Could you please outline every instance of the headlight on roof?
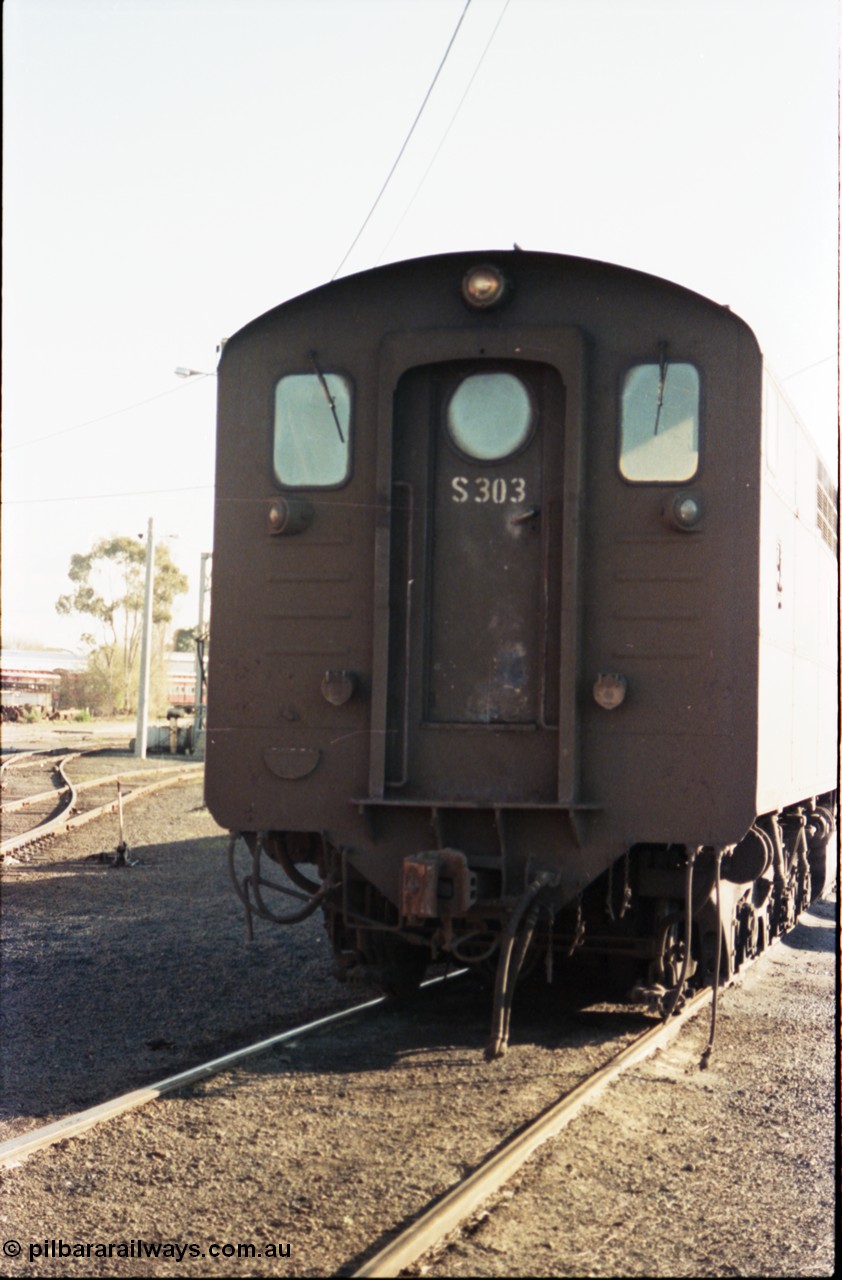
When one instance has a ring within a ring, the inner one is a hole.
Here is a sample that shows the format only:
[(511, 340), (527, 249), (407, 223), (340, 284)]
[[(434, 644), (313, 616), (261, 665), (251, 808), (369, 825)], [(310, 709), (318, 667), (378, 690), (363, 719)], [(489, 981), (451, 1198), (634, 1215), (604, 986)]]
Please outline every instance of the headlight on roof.
[(507, 295), (509, 291), (507, 282), (503, 274), (497, 267), (485, 264), (473, 267), (463, 276), (462, 287), (462, 295), (466, 303), (474, 309), (487, 309), (498, 305)]

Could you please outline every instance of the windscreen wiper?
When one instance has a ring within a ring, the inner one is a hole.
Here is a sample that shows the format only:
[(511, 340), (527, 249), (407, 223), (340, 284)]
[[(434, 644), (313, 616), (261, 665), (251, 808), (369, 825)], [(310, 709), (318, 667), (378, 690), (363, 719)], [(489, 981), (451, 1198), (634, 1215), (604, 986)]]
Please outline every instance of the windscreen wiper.
[(312, 367), (318, 379), (330, 407), (339, 437), (341, 443), (345, 444), (345, 438), (343, 434), (336, 408), (335, 401), (330, 391), (325, 377), (318, 364), (315, 351), (310, 351), (309, 356)]

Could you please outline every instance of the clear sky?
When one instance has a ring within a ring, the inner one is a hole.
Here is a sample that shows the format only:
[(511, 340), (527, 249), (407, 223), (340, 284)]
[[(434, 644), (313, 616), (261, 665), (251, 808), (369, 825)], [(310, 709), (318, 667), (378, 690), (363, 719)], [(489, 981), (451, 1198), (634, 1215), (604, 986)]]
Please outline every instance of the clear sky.
[[(462, 13), (466, 0), (5, 0), (4, 227), (3, 640), (76, 647), (86, 622), (55, 614), (71, 557), (104, 535), (144, 533), (149, 516), (193, 585), (175, 622), (195, 623), (200, 555), (211, 549), (216, 347), (219, 341), (271, 306), (330, 279), (344, 259), (402, 145)], [(472, 0), (440, 78), (389, 187), (340, 274), (429, 252), (512, 247), (578, 254), (648, 270), (728, 304), (751, 325), (787, 392), (833, 464), (837, 440), (837, 86), (839, 37), (836, 0)], [(175, 366), (191, 366), (211, 376), (180, 381)]]

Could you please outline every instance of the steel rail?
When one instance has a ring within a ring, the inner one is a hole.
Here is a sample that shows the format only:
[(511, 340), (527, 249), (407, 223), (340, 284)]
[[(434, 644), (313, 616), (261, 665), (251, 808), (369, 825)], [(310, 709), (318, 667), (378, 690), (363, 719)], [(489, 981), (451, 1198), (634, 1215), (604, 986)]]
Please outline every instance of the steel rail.
[(50, 800), (57, 800), (68, 787), (66, 783), (49, 791), (35, 793), (0, 804), (0, 818), (20, 811), (28, 807), (45, 803)]
[[(505, 1142), (471, 1174), (416, 1219), (351, 1274), (352, 1278), (396, 1277), (462, 1223), (484, 1202), (504, 1185), (543, 1143), (555, 1136), (622, 1074), (671, 1042), (686, 1023), (707, 1007), (713, 1001), (714, 987), (707, 986), (688, 999), (679, 1011), (642, 1034), (581, 1083), (550, 1106), (512, 1138)], [(773, 951), (783, 935), (777, 935), (760, 953), (744, 960), (738, 971), (726, 982), (719, 983), (718, 992), (740, 985), (754, 966)], [(700, 1067), (707, 1065), (703, 1057)]]
[(75, 798), (74, 788), (64, 771), (67, 764), (81, 756), (84, 752), (77, 751), (56, 757), (53, 763), (53, 772), (58, 774), (63, 783), (49, 791), (7, 802), (0, 806), (0, 816), (20, 810), (30, 804), (44, 802), (50, 799), (56, 801), (68, 790), (71, 794), (70, 799), (64, 802), (64, 811), (69, 810)]
[(71, 761), (79, 757), (80, 751), (58, 757), (55, 761), (53, 770), (63, 783), (48, 794), (61, 802), (62, 807), (57, 814), (16, 837), (11, 837), (0, 844), (0, 859), (4, 858), (7, 854), (68, 825), (76, 798), (76, 788), (65, 772), (65, 766)]
[[(314, 1034), (382, 1006), (389, 997), (380, 996), (269, 1037), (110, 1100), (0, 1143), (0, 1169), (15, 1164), (34, 1152), (80, 1134), (104, 1121), (120, 1115), (166, 1094), (222, 1072), (251, 1057), (276, 1047)], [(466, 971), (461, 969), (450, 973), (429, 979), (421, 984), (423, 988), (436, 986), (463, 975)]]
[(94, 752), (114, 746), (117, 739), (105, 739), (101, 741), (91, 738), (81, 744), (79, 749), (64, 756), (60, 755), (62, 749), (61, 745), (57, 745), (17, 752), (11, 752), (0, 757), (0, 775), (20, 763), (30, 763), (34, 760), (45, 759), (55, 756), (60, 759), (69, 758)]
[(556, 1135), (620, 1075), (671, 1041), (689, 1019), (697, 1015), (712, 999), (712, 988), (708, 987), (691, 998), (679, 1012), (641, 1035), (580, 1084), (549, 1107), (517, 1134), (507, 1141), (462, 1182), (445, 1195), (358, 1269), (352, 1273), (353, 1277), (396, 1277), (463, 1222), (485, 1201), (501, 1188), (541, 1145)]
[[(4, 857), (28, 845), (83, 825), (95, 819), (115, 812), (120, 802), (119, 798), (87, 811), (71, 817), (66, 816), (75, 798), (75, 792), (62, 813), (54, 818), (0, 844), (0, 856)], [(196, 765), (180, 770), (172, 776), (162, 779), (145, 787), (139, 787), (122, 796), (122, 802), (124, 806), (157, 791), (191, 779), (196, 777), (201, 767)]]
[(35, 757), (47, 754), (47, 749), (39, 749), (20, 752), (14, 752), (0, 757), (0, 776), (15, 764), (29, 761)]
[[(173, 771), (173, 766), (162, 766), (156, 769), (142, 769), (127, 771), (75, 783), (76, 795), (131, 778), (154, 775)], [(62, 787), (53, 790), (19, 798), (0, 805), (0, 817), (46, 801), (59, 795), (66, 787)], [(202, 766), (197, 763), (191, 767), (198, 771)]]

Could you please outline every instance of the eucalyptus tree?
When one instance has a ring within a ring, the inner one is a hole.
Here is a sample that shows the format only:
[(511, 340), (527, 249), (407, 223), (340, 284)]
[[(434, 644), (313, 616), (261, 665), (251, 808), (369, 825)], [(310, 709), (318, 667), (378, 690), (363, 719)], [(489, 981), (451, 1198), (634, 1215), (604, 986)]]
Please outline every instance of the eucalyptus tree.
[[(145, 542), (129, 536), (116, 536), (98, 540), (89, 552), (72, 554), (68, 575), (73, 586), (71, 591), (61, 596), (56, 603), (57, 612), (63, 615), (84, 614), (95, 622), (95, 630), (82, 635), (81, 640), (90, 647), (89, 664), (90, 671), (106, 677), (112, 708), (129, 710), (133, 684), (132, 675), (138, 659), (142, 633), (146, 552)], [(188, 580), (175, 564), (165, 543), (156, 544), (153, 586), (153, 623), (160, 656), (166, 627), (171, 620), (174, 599), (188, 590)]]

